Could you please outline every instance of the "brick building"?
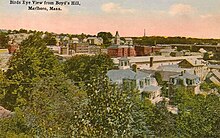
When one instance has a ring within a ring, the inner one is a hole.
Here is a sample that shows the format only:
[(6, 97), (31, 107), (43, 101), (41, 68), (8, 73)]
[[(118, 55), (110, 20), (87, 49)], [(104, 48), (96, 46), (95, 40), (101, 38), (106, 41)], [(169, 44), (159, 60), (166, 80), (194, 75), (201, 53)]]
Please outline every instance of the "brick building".
[(135, 46), (136, 55), (139, 56), (148, 56), (152, 54), (152, 53), (159, 52), (162, 48), (161, 47), (149, 46)]
[(120, 37), (118, 32), (117, 30), (114, 40), (114, 44), (108, 47), (107, 52), (110, 57), (125, 57), (136, 56), (135, 48), (133, 46), (129, 45), (121, 45), (120, 42), (121, 42)]

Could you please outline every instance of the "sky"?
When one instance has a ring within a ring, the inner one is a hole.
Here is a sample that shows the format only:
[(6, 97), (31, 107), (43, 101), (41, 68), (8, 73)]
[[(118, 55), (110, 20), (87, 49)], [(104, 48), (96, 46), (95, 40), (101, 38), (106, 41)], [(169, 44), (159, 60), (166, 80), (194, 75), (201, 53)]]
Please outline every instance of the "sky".
[[(79, 0), (81, 5), (63, 6), (53, 6), (56, 7), (61, 7), (63, 11), (28, 11), (26, 5), (10, 4), (10, 0), (0, 0), (0, 29), (18, 29), (22, 28), (27, 29), (45, 31), (59, 33), (81, 34), (82, 33), (95, 35), (100, 31), (110, 32), (114, 35), (117, 30), (121, 36), (144, 36), (144, 28), (146, 31), (146, 36), (178, 36), (204, 38), (220, 38), (220, 0)], [(31, 5), (29, 6), (49, 7), (49, 5)], [(49, 2), (57, 0), (33, 0), (34, 1), (45, 1)], [(72, 0), (59, 0), (61, 2), (70, 1)], [(15, 1), (24, 1), (22, 0), (12, 0)], [(33, 1), (31, 0), (24, 0), (27, 1)]]

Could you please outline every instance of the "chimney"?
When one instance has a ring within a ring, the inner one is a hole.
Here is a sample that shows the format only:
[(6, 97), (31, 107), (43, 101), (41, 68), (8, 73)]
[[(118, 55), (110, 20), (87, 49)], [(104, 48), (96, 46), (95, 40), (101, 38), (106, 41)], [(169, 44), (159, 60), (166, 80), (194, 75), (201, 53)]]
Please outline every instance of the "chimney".
[(150, 67), (153, 67), (153, 57), (150, 57)]
[(132, 70), (135, 72), (137, 72), (137, 65), (135, 64), (132, 65)]
[(151, 49), (151, 53), (154, 53), (154, 46), (152, 46)]
[(185, 71), (181, 71), (181, 75), (179, 76), (183, 76), (184, 72)]

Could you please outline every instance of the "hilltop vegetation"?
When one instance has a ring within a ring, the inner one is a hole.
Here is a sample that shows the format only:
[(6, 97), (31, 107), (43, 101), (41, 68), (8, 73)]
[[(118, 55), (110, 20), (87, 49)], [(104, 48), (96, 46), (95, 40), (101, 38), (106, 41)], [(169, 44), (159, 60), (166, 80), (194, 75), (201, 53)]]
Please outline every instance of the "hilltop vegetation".
[(146, 37), (134, 38), (134, 43), (137, 45), (147, 45), (164, 44), (196, 44), (201, 45), (205, 44), (216, 45), (219, 43), (220, 43), (220, 39), (207, 39), (195, 38), (179, 37), (170, 37), (154, 36), (148, 36)]

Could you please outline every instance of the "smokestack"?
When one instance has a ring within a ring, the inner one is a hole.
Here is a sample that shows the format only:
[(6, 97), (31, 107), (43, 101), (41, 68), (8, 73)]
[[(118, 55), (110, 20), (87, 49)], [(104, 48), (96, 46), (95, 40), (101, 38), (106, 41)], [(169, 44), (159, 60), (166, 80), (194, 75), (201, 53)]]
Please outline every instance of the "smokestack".
[(146, 35), (146, 30), (144, 28), (144, 38)]
[(153, 67), (153, 57), (150, 57), (150, 67)]

